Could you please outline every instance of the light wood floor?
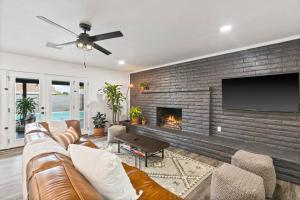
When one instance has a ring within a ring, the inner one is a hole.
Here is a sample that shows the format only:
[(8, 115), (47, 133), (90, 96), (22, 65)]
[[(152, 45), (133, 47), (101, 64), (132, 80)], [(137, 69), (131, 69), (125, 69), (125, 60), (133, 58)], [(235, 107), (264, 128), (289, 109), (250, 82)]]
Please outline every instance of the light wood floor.
[(18, 200), (22, 199), (22, 156), (20, 152), (16, 152), (12, 153), (9, 153), (9, 155), (1, 155), (1, 152), (0, 155), (0, 199), (3, 200)]
[[(4, 152), (0, 150), (0, 200), (18, 200), (22, 199), (22, 173), (21, 169), (22, 167), (22, 158), (20, 149), (15, 149), (13, 150)], [(278, 180), (273, 200), (300, 200), (300, 186), (286, 182)], [(205, 180), (191, 193), (189, 195), (186, 200), (210, 200), (210, 188), (211, 176), (210, 176)], [(186, 151), (181, 149), (171, 147), (167, 149), (169, 150), (194, 159), (208, 164), (216, 167), (220, 166), (223, 162), (197, 154)]]

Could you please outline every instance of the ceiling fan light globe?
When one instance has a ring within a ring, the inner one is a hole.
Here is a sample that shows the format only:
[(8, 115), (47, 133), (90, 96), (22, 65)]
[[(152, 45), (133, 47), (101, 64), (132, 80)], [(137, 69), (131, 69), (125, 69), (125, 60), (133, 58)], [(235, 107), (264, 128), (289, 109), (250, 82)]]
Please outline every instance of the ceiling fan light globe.
[(76, 44), (78, 48), (82, 49), (84, 46), (85, 45), (81, 42), (79, 42)]
[(92, 50), (92, 45), (91, 44), (87, 44), (86, 47), (87, 50)]

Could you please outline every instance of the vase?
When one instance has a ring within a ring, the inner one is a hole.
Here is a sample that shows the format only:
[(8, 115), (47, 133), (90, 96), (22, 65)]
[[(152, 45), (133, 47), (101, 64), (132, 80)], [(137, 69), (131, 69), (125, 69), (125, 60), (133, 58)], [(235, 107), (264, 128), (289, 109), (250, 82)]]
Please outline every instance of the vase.
[(94, 128), (94, 134), (92, 134), (96, 137), (103, 137), (104, 135), (104, 128)]

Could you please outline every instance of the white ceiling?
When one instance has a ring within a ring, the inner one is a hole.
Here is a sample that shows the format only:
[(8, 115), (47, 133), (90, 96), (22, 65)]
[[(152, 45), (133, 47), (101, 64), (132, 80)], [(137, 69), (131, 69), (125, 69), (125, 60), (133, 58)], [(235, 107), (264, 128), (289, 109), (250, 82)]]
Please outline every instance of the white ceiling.
[[(1, 9), (0, 14), (0, 50), (20, 54), (47, 58), (82, 64), (85, 59), (88, 65), (128, 71), (135, 70), (177, 61), (250, 45), (300, 34), (300, 0), (214, 0), (100, 0), (0, 0)], [(47, 41), (59, 43), (75, 40), (72, 35), (37, 19), (36, 15), (42, 15), (78, 33), (82, 32), (78, 26), (79, 22), (87, 20), (92, 23), (91, 35), (119, 30), (123, 31), (124, 37), (98, 42), (98, 44), (111, 51), (113, 55), (107, 56), (95, 50), (86, 53), (72, 45), (60, 50), (52, 49), (44, 46)], [(219, 28), (224, 24), (232, 24), (232, 32), (220, 33)], [(117, 61), (121, 59), (126, 60), (127, 64), (119, 67)]]

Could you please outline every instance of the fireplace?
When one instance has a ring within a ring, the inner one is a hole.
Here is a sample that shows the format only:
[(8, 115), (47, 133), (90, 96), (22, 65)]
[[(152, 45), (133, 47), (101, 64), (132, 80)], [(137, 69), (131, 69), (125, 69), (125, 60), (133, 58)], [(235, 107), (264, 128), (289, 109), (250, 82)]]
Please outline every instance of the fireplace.
[(178, 108), (171, 108), (161, 107), (157, 107), (157, 126), (163, 127), (165, 128), (178, 130), (182, 130), (182, 109)]

